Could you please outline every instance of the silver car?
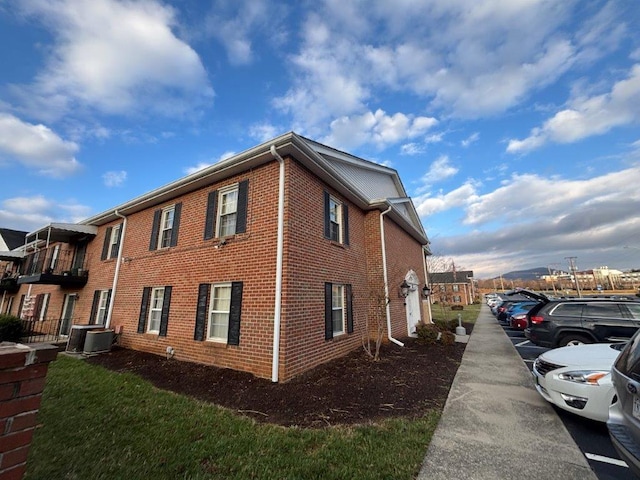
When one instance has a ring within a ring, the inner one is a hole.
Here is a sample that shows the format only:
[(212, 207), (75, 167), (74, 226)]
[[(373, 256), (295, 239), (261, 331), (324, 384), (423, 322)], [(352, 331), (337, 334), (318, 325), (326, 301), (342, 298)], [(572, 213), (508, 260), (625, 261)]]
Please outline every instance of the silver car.
[(639, 331), (632, 338), (625, 348), (621, 352), (612, 369), (612, 379), (617, 395), (617, 400), (609, 407), (609, 417), (607, 425), (612, 443), (619, 454), (636, 476), (640, 476), (640, 338)]

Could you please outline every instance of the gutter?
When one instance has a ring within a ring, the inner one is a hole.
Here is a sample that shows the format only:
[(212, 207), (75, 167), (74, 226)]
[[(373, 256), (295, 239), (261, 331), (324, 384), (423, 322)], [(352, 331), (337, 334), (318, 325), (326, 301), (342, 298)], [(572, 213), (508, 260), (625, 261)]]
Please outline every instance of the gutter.
[(278, 382), (281, 320), (282, 300), (283, 266), (284, 234), (284, 211), (285, 167), (284, 160), (278, 153), (274, 144), (270, 145), (270, 151), (273, 156), (279, 163), (278, 213), (277, 230), (276, 282), (275, 289), (274, 323), (273, 346), (272, 369), (272, 382)]
[(380, 222), (381, 242), (382, 252), (383, 274), (384, 286), (385, 290), (386, 312), (387, 334), (389, 340), (403, 348), (404, 344), (391, 336), (391, 325), (390, 304), (389, 293), (388, 278), (386, 254), (386, 246), (384, 224), (384, 216), (392, 210), (391, 204), (387, 209), (380, 214)]
[(108, 310), (104, 327), (108, 329), (110, 325), (117, 288), (122, 257), (127, 221), (127, 217), (119, 213), (117, 209), (113, 211), (115, 216), (123, 219), (122, 228), (120, 234), (120, 241), (114, 276)]

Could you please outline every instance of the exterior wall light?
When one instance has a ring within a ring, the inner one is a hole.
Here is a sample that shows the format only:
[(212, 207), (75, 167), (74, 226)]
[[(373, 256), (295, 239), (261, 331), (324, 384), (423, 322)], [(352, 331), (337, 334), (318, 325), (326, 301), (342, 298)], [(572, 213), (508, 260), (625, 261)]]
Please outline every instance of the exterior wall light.
[(405, 279), (400, 286), (400, 295), (404, 298), (406, 298), (409, 294), (409, 292), (411, 288), (410, 286)]
[(425, 284), (425, 285), (422, 289), (422, 294), (424, 298), (428, 298), (430, 296), (431, 292), (431, 290), (429, 286)]

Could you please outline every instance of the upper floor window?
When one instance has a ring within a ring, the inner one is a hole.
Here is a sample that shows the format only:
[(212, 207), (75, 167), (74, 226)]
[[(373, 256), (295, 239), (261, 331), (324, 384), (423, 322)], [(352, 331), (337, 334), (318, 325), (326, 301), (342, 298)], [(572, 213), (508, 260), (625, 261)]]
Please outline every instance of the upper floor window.
[(154, 212), (154, 216), (149, 250), (155, 250), (159, 248), (165, 248), (177, 246), (182, 204), (177, 202), (176, 204), (165, 207)]
[(236, 186), (220, 191), (220, 196), (218, 218), (218, 228), (217, 237), (223, 237), (233, 235), (236, 233), (238, 198), (238, 186)]
[(452, 289), (454, 292), (458, 292), (459, 290), (459, 286), (458, 284), (454, 284), (452, 285)]
[(345, 244), (349, 244), (349, 223), (348, 206), (335, 198), (325, 191), (324, 194), (324, 236), (329, 239), (335, 242)]
[[(114, 258), (118, 256), (121, 234), (121, 223), (112, 227), (108, 227), (105, 232), (105, 236), (101, 258), (102, 260)], [(84, 259), (82, 259), (79, 266), (81, 266)], [(85, 244), (82, 245), (86, 248)]]
[(159, 245), (159, 248), (166, 248), (170, 246), (173, 227), (174, 221), (175, 210), (175, 206), (171, 206), (163, 209), (162, 211), (160, 228), (158, 241)]
[(226, 237), (246, 232), (247, 222), (248, 200), (248, 180), (244, 180), (236, 184), (228, 186), (222, 189), (210, 192), (208, 196), (204, 236), (205, 240), (217, 237)]

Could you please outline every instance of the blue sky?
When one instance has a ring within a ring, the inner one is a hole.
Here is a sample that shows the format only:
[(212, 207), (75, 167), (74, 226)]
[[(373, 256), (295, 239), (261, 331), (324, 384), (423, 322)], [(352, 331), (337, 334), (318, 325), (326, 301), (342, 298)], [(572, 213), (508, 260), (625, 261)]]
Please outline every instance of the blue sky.
[(0, 0), (0, 174), (3, 178), (0, 200), (0, 227), (31, 230), (51, 222), (77, 222), (289, 130), (396, 169), (419, 212), (435, 255), (485, 278), (512, 270), (543, 266), (568, 268), (566, 257), (574, 256), (580, 270), (606, 265), (618, 269), (640, 268), (640, 10), (636, 1), (560, 0), (324, 0), (292, 2), (249, 0), (194, 1), (122, 0)]

